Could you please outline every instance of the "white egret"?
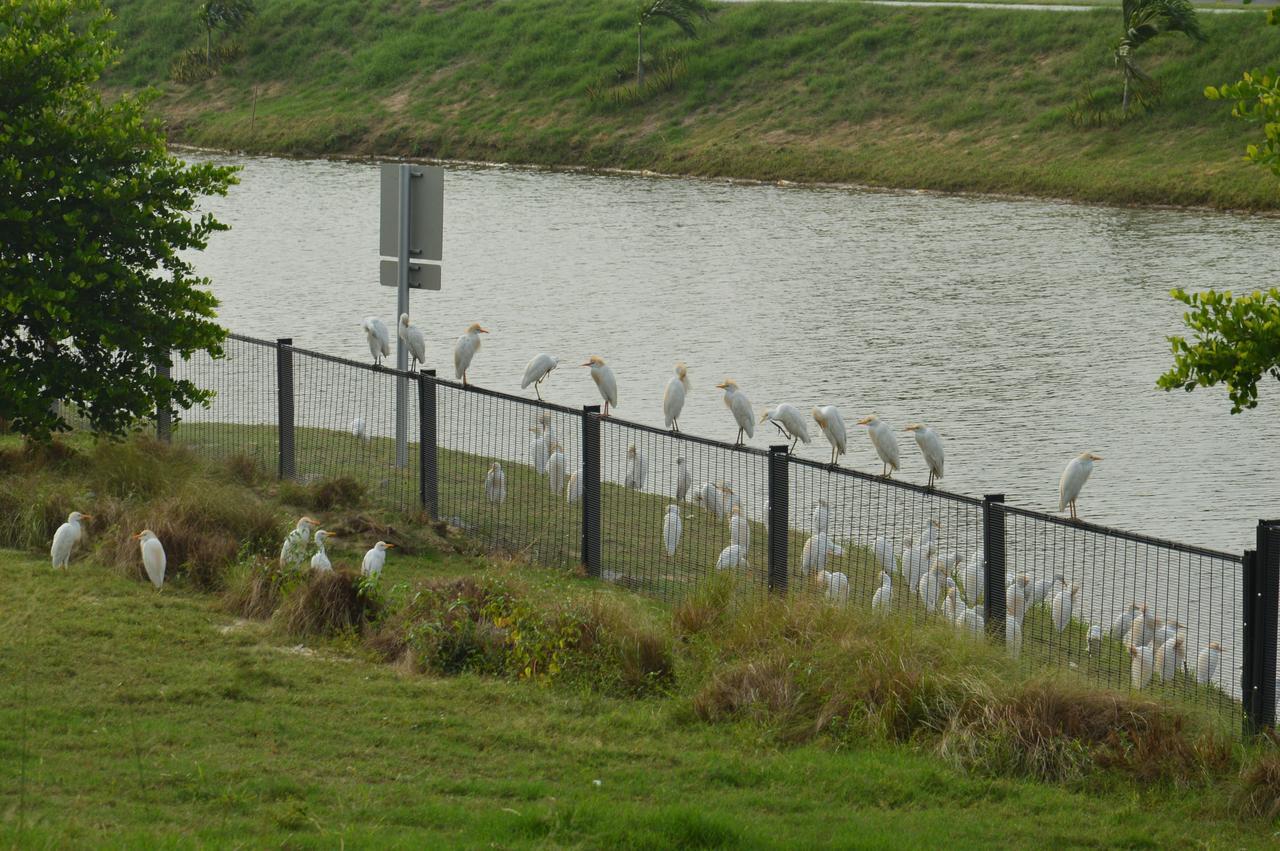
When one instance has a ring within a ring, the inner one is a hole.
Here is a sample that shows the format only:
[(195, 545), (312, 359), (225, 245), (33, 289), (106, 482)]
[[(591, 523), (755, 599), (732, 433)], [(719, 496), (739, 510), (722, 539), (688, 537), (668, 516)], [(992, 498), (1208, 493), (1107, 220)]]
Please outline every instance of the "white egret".
[(840, 603), (847, 603), (849, 591), (849, 581), (847, 575), (842, 572), (832, 572), (823, 571), (817, 574), (819, 583), (824, 587), (825, 596), (828, 601)]
[(971, 608), (967, 608), (961, 613), (956, 622), (957, 626), (966, 631), (974, 638), (981, 637), (985, 629), (985, 614), (983, 606), (976, 606)]
[(365, 553), (362, 564), (362, 576), (380, 577), (386, 561), (386, 549), (395, 547), (394, 544), (379, 541)]
[(944, 454), (942, 442), (936, 431), (926, 425), (918, 423), (911, 423), (904, 430), (912, 432), (929, 469), (929, 477), (927, 487), (933, 487), (935, 480), (943, 478)]
[(1087, 636), (1087, 646), (1089, 655), (1097, 657), (1101, 653), (1102, 631), (1101, 625), (1096, 624), (1091, 624)]
[(788, 403), (781, 403), (774, 408), (765, 411), (760, 418), (759, 423), (772, 422), (786, 438), (791, 440), (790, 448), (793, 452), (798, 442), (809, 444), (811, 440), (805, 419), (799, 410), (794, 406)]
[(903, 555), (902, 564), (902, 570), (909, 589), (915, 590), (920, 579), (926, 572), (934, 556), (934, 550), (931, 544), (921, 544), (908, 547)]
[(719, 518), (724, 516), (720, 506), (720, 490), (716, 485), (710, 482), (705, 482), (694, 491), (691, 498), (696, 503), (702, 506), (705, 510)]
[(1177, 658), (1179, 654), (1179, 646), (1183, 644), (1183, 639), (1179, 637), (1173, 637), (1161, 644), (1155, 645), (1154, 662), (1155, 673), (1162, 682), (1173, 679), (1177, 671)]
[(627, 467), (624, 483), (626, 487), (637, 490), (643, 490), (647, 476), (647, 462), (645, 457), (634, 444), (629, 446), (627, 453)]
[(1145, 611), (1145, 605), (1140, 605), (1133, 601), (1128, 608), (1113, 622), (1110, 634), (1114, 640), (1123, 641), (1128, 638), (1134, 620)]
[(1162, 623), (1156, 628), (1152, 641), (1154, 647), (1159, 647), (1177, 635), (1180, 624), (1175, 620)]
[(365, 421), (362, 417), (355, 417), (350, 424), (350, 433), (359, 440), (366, 444), (370, 443), (370, 437), (368, 434)]
[(743, 436), (753, 438), (755, 424), (750, 401), (733, 380), (727, 378), (715, 387), (724, 391), (723, 402), (730, 410), (738, 427), (737, 438), (734, 445), (742, 445), (744, 441)]
[(545, 469), (549, 480), (549, 486), (552, 493), (558, 496), (563, 489), (567, 472), (567, 460), (558, 442), (552, 441), (549, 445), (550, 453), (547, 460)]
[(682, 502), (686, 499), (691, 487), (691, 472), (688, 464), (686, 460), (683, 456), (676, 457), (676, 482), (675, 497), (678, 502)]
[(1140, 690), (1147, 687), (1151, 681), (1154, 669), (1154, 657), (1152, 649), (1146, 646), (1129, 646), (1129, 652), (1131, 659), (1131, 685), (1133, 689)]
[(1201, 685), (1208, 685), (1215, 680), (1221, 657), (1222, 649), (1220, 644), (1216, 642), (1210, 642), (1198, 655), (1196, 665), (1196, 681)]
[(826, 499), (820, 497), (815, 506), (812, 517), (814, 532), (828, 533), (829, 529), (829, 505)]
[(943, 597), (946, 576), (942, 565), (935, 561), (919, 580), (916, 589), (919, 596), (923, 602), (927, 611), (931, 613), (936, 610)]
[(894, 543), (889, 539), (879, 535), (873, 543), (873, 553), (882, 571), (887, 574), (892, 574), (898, 570), (897, 560)]
[(149, 579), (155, 588), (159, 589), (164, 582), (167, 561), (165, 552), (161, 543), (157, 536), (150, 529), (145, 529), (131, 537), (140, 541), (140, 550), (144, 568)]
[(1023, 637), (1022, 626), (1020, 621), (1007, 614), (1005, 627), (1006, 637), (1006, 645), (1008, 653), (1015, 661), (1019, 659), (1022, 646)]
[(582, 481), (581, 470), (576, 470), (569, 474), (566, 483), (566, 500), (568, 504), (573, 504), (580, 500), (582, 495)]
[(546, 353), (540, 353), (530, 360), (526, 366), (521, 384), (521, 389), (525, 389), (532, 384), (538, 399), (541, 400), (540, 385), (558, 365), (558, 358)]
[(1066, 510), (1069, 506), (1071, 519), (1079, 520), (1076, 503), (1081, 490), (1091, 474), (1094, 462), (1103, 460), (1101, 456), (1086, 452), (1070, 461), (1066, 466), (1060, 479), (1059, 488), (1059, 511)]
[(1145, 617), (1135, 617), (1132, 622), (1127, 642), (1130, 646), (1139, 647), (1151, 644), (1154, 637), (1155, 625)]
[(306, 558), (306, 552), (311, 536), (312, 531), (319, 526), (319, 522), (307, 516), (303, 516), (298, 521), (295, 527), (288, 535), (282, 545), (279, 558), (279, 564), (282, 569), (295, 568), (300, 566)]
[(668, 557), (673, 557), (682, 536), (682, 522), (677, 504), (670, 504), (667, 509), (667, 513), (663, 525), (663, 538), (664, 548)]
[(465, 387), (467, 384), (467, 372), (476, 353), (481, 347), (480, 334), (490, 333), (478, 323), (472, 323), (455, 343), (453, 357), (454, 355), (455, 377), (461, 380)]
[(806, 542), (802, 550), (801, 569), (804, 574), (809, 575), (825, 570), (827, 562), (830, 557), (843, 555), (843, 548), (832, 540), (824, 533), (817, 533), (810, 537)]
[(730, 545), (723, 549), (718, 558), (715, 566), (717, 570), (722, 570), (729, 569), (741, 566), (745, 567), (749, 566), (746, 560), (746, 554), (739, 545)]
[(880, 611), (887, 612), (891, 611), (892, 605), (892, 576), (887, 572), (882, 572), (881, 577), (881, 584), (874, 594), (872, 600), (872, 607), (873, 611)]
[(927, 545), (935, 543), (938, 539), (941, 529), (941, 523), (936, 519), (930, 519), (925, 525), (918, 538), (920, 545)]
[(944, 619), (950, 624), (954, 624), (961, 611), (962, 603), (955, 588), (948, 588), (943, 602), (942, 609)]
[(1064, 576), (1056, 573), (1052, 579), (1042, 579), (1035, 582), (1031, 600), (1031, 605), (1037, 605), (1042, 602), (1051, 602), (1053, 597), (1061, 590), (1067, 587)]
[(391, 351), (389, 331), (382, 321), (374, 317), (366, 317), (362, 324), (375, 365), (379, 365), (382, 359), (389, 356)]
[(961, 569), (961, 576), (963, 584), (963, 594), (969, 604), (976, 605), (984, 595), (985, 575), (985, 554), (980, 550), (973, 553)]
[(400, 316), (397, 331), (399, 338), (404, 341), (409, 351), (411, 370), (417, 368), (417, 364), (425, 364), (426, 342), (425, 337), (421, 329), (410, 324), (410, 316), (406, 313)]
[(330, 538), (338, 537), (332, 533), (322, 529), (316, 531), (314, 537), (315, 543), (317, 548), (310, 561), (310, 565), (313, 570), (322, 571), (332, 571), (332, 566), (330, 560), (327, 555), (325, 547), (325, 542)]
[(505, 474), (499, 462), (493, 461), (484, 479), (484, 491), (486, 498), (490, 503), (497, 504), (504, 502), (506, 495), (506, 489)]
[(827, 405), (812, 407), (811, 415), (831, 445), (832, 449), (831, 465), (837, 464), (839, 456), (845, 454), (847, 447), (847, 433), (844, 421), (836, 406)]
[(729, 484), (722, 482), (717, 484), (717, 488), (719, 492), (718, 503), (718, 516), (722, 519), (728, 515), (734, 507), (740, 507), (740, 501)]
[(604, 402), (602, 416), (608, 417), (610, 406), (617, 408), (618, 404), (618, 396), (616, 379), (613, 371), (601, 357), (592, 355), (581, 366), (590, 368), (590, 374)]
[(678, 420), (683, 408), (690, 387), (685, 364), (677, 363), (675, 367), (675, 376), (669, 380), (664, 393), (663, 408), (666, 427), (673, 431), (679, 431)]
[(540, 422), (529, 429), (534, 435), (530, 442), (530, 452), (532, 464), (536, 472), (540, 475), (545, 474), (549, 451), (549, 445), (552, 439), (544, 426)]
[(86, 514), (73, 510), (68, 516), (67, 521), (60, 525), (54, 534), (51, 547), (52, 568), (67, 568), (74, 545), (81, 540), (84, 533), (80, 522), (84, 519), (91, 519), (92, 515)]
[(858, 424), (868, 426), (868, 434), (878, 456), (882, 461), (882, 476), (886, 478), (891, 477), (893, 471), (900, 467), (900, 458), (897, 440), (890, 426), (882, 421), (875, 414), (859, 419)]
[(1064, 631), (1071, 621), (1081, 587), (1077, 582), (1068, 588), (1060, 588), (1053, 598), (1051, 608), (1053, 623), (1056, 631), (1060, 633)]
[(750, 542), (750, 526), (748, 520), (742, 515), (739, 507), (735, 506), (731, 511), (729, 520), (730, 532), (730, 543), (741, 547), (744, 553), (749, 552)]
[(1024, 574), (1016, 577), (1012, 583), (1008, 584), (1006, 591), (1006, 615), (1015, 618), (1020, 624), (1024, 620), (1027, 609), (1027, 598), (1024, 591), (1030, 579)]

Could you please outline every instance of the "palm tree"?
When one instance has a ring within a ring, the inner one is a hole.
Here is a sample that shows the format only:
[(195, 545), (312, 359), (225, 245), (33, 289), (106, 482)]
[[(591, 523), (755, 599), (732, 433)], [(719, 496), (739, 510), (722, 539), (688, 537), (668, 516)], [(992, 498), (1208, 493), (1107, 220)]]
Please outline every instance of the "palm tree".
[(1130, 98), (1130, 85), (1151, 84), (1151, 78), (1136, 65), (1133, 55), (1139, 47), (1165, 32), (1180, 32), (1197, 41), (1204, 41), (1206, 37), (1200, 28), (1195, 10), (1190, 0), (1123, 0), (1122, 7), (1125, 29), (1124, 35), (1115, 50), (1115, 61), (1121, 67), (1124, 79), (1124, 90), (1122, 104), (1122, 113), (1127, 114)]
[(212, 65), (211, 48), (212, 32), (219, 28), (231, 31), (238, 30), (256, 10), (252, 0), (205, 0), (198, 7), (197, 14), (206, 31), (206, 65)]
[(666, 18), (676, 23), (685, 34), (693, 38), (697, 37), (696, 24), (697, 20), (706, 21), (709, 17), (709, 11), (702, 0), (643, 0), (637, 11), (637, 64), (636, 68), (637, 88), (642, 86), (644, 77), (643, 60), (643, 35), (645, 26), (659, 18)]

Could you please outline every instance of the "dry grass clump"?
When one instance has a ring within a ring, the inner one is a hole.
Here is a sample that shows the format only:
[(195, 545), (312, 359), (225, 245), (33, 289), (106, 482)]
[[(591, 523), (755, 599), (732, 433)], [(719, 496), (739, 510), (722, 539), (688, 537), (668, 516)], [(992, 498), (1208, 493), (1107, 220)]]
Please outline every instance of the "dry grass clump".
[(577, 637), (565, 661), (564, 672), (566, 676), (596, 691), (621, 695), (642, 695), (668, 689), (675, 682), (676, 664), (670, 637), (637, 617), (634, 611), (604, 597), (597, 596), (569, 609), (561, 615), (576, 625)]
[(228, 573), (224, 595), (225, 608), (229, 613), (242, 617), (263, 620), (271, 618), (285, 597), (285, 587), (289, 579), (275, 563), (264, 558), (236, 564)]
[(677, 635), (684, 637), (690, 637), (703, 634), (721, 627), (734, 600), (735, 586), (731, 574), (717, 572), (710, 576), (691, 594), (678, 603), (673, 613), (673, 626)]
[(1274, 747), (1270, 747), (1242, 769), (1236, 795), (1240, 814), (1247, 818), (1257, 818), (1273, 821), (1280, 819), (1280, 753)]
[(233, 482), (248, 487), (252, 487), (259, 484), (264, 478), (263, 470), (255, 458), (242, 452), (228, 457), (223, 461), (226, 471)]
[(57, 440), (38, 442), (25, 440), (18, 445), (0, 450), (0, 473), (12, 474), (29, 473), (45, 470), (63, 469), (74, 462), (83, 460), (83, 455), (77, 449)]
[(180, 486), (199, 466), (187, 450), (164, 443), (148, 437), (137, 436), (130, 440), (122, 442), (103, 440), (96, 443), (88, 459), (88, 465), (84, 472), (89, 486), (96, 494), (134, 500), (149, 499)]
[(332, 571), (310, 571), (301, 584), (287, 593), (277, 613), (277, 617), (287, 633), (297, 636), (333, 636), (362, 629), (365, 623), (376, 616), (379, 606), (375, 597), (364, 593), (360, 574), (351, 570), (341, 569)]
[(323, 478), (307, 484), (288, 482), (281, 483), (279, 494), (282, 501), (316, 511), (330, 511), (342, 509), (355, 509), (363, 504), (366, 492), (365, 485), (350, 476), (341, 476), (333, 478)]

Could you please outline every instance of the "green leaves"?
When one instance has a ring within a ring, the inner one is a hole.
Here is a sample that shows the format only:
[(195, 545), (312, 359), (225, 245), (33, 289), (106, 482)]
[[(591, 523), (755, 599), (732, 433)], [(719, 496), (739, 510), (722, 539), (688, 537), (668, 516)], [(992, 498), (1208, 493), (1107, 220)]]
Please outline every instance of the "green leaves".
[(205, 246), (209, 234), (225, 227), (209, 216), (194, 216), (200, 195), (223, 194), (234, 179), (234, 169), (209, 165), (188, 166), (167, 153), (161, 128), (146, 112), (147, 97), (122, 96), (105, 103), (95, 83), (114, 56), (108, 14), (98, 0), (0, 0), (0, 161), (0, 387), (0, 417), (11, 420), (18, 431), (38, 439), (69, 426), (51, 404), (61, 400), (101, 432), (118, 435), (160, 408), (187, 408), (211, 397), (190, 382), (160, 377), (155, 368), (202, 350), (218, 356), (225, 333), (214, 321), (216, 300), (180, 253)]
[(1184, 315), (1184, 323), (1194, 334), (1192, 342), (1179, 335), (1169, 337), (1175, 366), (1157, 380), (1157, 386), (1165, 390), (1182, 389), (1190, 391), (1198, 387), (1225, 384), (1231, 400), (1233, 414), (1257, 405), (1258, 384), (1268, 375), (1280, 381), (1280, 289), (1235, 296), (1230, 292), (1207, 291), (1199, 293), (1188, 293), (1181, 289), (1172, 290), (1171, 296), (1191, 308)]

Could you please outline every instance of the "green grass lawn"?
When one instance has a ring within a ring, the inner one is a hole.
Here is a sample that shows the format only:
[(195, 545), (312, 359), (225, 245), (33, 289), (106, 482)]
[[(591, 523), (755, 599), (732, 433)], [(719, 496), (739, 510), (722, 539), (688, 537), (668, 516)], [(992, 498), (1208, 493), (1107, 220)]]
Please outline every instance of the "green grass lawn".
[(1074, 126), (1073, 103), (1090, 92), (1104, 104), (1119, 105), (1121, 84), (1111, 52), (1121, 33), (1117, 8), (1058, 15), (998, 9), (894, 8), (853, 3), (752, 3), (720, 5), (696, 43), (677, 36), (669, 23), (653, 26), (646, 42), (654, 53), (682, 50), (685, 68), (672, 89), (618, 105), (606, 94), (635, 68), (631, 7), (602, 0), (536, 0), (495, 4), (489, 0), (403, 4), (392, 0), (267, 0), (240, 39), (245, 55), (213, 80), (192, 85), (168, 82), (171, 63), (180, 52), (203, 42), (203, 33), (187, 8), (158, 0), (115, 0), (124, 61), (108, 82), (115, 89), (157, 84), (165, 92), (159, 105), (175, 140), (254, 153), (408, 155), (559, 165), (645, 169), (685, 174), (1034, 194), (1095, 201), (1276, 209), (1280, 201), (1274, 178), (1242, 161), (1244, 144), (1261, 133), (1229, 118), (1229, 106), (1203, 98), (1203, 89), (1277, 60), (1275, 33), (1263, 24), (1263, 12), (1202, 16), (1209, 41), (1201, 46), (1175, 35), (1144, 46), (1139, 60), (1163, 88), (1154, 110), (1120, 123), (1110, 116), (1098, 126)]
[[(406, 674), (376, 663), (346, 642), (302, 644), (223, 613), (212, 597), (173, 586), (160, 592), (79, 559), (68, 574), (51, 573), (44, 558), (3, 550), (0, 577), (6, 590), (0, 612), (0, 844), (17, 847), (184, 847), (194, 845), (420, 847), (428, 843), (473, 847), (813, 847), (991, 846), (1260, 847), (1272, 841), (1266, 825), (1236, 821), (1216, 797), (1195, 789), (1111, 782), (1086, 790), (961, 774), (909, 747), (779, 747), (749, 723), (709, 725), (690, 719), (677, 698), (612, 699), (528, 683), (473, 676), (445, 678)], [(480, 566), (470, 558), (393, 558), (387, 579), (398, 582), (476, 571), (503, 575), (511, 566)], [(599, 587), (557, 573), (539, 581), (566, 594), (596, 594)]]

